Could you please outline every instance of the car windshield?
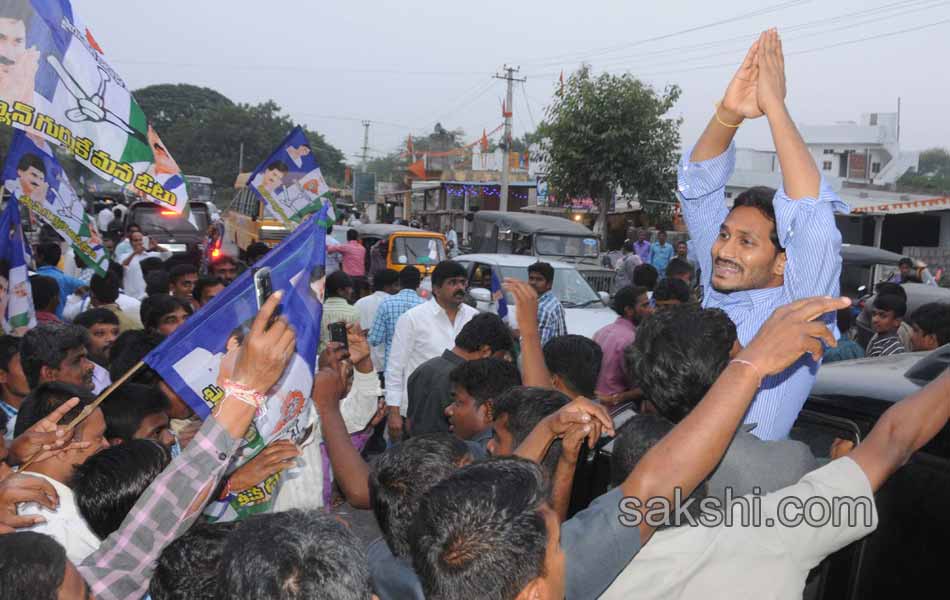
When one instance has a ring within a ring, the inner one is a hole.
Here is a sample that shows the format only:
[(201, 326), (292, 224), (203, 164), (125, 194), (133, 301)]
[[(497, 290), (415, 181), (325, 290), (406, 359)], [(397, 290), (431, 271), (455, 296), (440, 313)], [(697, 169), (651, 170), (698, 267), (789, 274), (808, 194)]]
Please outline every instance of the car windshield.
[(397, 237), (393, 244), (392, 259), (395, 264), (412, 265), (420, 264), (424, 265), (435, 264), (446, 259), (444, 246), (439, 238), (421, 237)]
[(206, 183), (188, 182), (187, 187), (188, 195), (190, 200), (206, 202), (211, 202), (213, 199), (213, 188), (211, 184)]
[[(192, 226), (185, 217), (170, 210), (162, 208), (156, 205), (142, 205), (135, 208), (132, 217), (129, 222), (138, 224), (146, 235), (153, 233), (161, 234), (167, 232), (188, 233), (196, 231), (196, 227)], [(204, 234), (209, 224), (209, 219), (207, 209), (204, 205), (191, 204), (191, 210), (199, 233)]]
[(537, 234), (535, 238), (535, 247), (537, 255), (584, 257), (591, 257), (596, 258), (599, 254), (599, 244), (597, 239), (593, 237), (585, 237), (554, 235), (547, 235)]
[[(590, 305), (600, 302), (600, 297), (590, 286), (584, 278), (573, 268), (557, 268), (555, 274), (553, 292), (566, 308)], [(503, 278), (511, 278), (528, 281), (528, 272), (527, 267), (511, 267), (501, 266), (499, 269)], [(506, 300), (513, 304), (515, 300), (508, 294)]]

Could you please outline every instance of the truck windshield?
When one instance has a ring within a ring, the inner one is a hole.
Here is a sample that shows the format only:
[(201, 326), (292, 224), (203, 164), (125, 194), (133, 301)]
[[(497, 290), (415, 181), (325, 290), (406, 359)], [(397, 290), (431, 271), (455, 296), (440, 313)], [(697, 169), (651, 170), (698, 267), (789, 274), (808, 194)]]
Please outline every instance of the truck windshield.
[(398, 237), (393, 241), (392, 260), (395, 264), (410, 265), (433, 265), (446, 259), (444, 246), (441, 239), (433, 237)]
[(595, 258), (599, 256), (599, 241), (593, 237), (563, 236), (537, 234), (535, 238), (535, 249), (537, 255), (564, 256)]
[(204, 202), (211, 202), (213, 199), (213, 188), (211, 184), (206, 183), (188, 182), (187, 187), (188, 195), (190, 200)]

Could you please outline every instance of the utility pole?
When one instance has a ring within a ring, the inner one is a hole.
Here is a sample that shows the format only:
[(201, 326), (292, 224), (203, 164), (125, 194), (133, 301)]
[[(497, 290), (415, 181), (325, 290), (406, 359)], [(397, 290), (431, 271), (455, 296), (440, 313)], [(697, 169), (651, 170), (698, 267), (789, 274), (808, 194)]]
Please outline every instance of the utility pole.
[(506, 65), (502, 68), (506, 72), (502, 75), (496, 74), (495, 79), (503, 79), (507, 81), (507, 91), (505, 107), (503, 113), (505, 121), (504, 134), (502, 176), (501, 188), (499, 198), (500, 203), (499, 210), (505, 213), (508, 209), (508, 195), (510, 171), (510, 149), (512, 138), (513, 92), (513, 83), (526, 81), (525, 77), (518, 79), (514, 77), (515, 73), (520, 71), (520, 67), (510, 67)]
[(239, 156), (239, 165), (238, 174), (240, 175), (243, 171), (244, 146), (243, 142), (240, 143)]
[(362, 124), (364, 128), (364, 137), (362, 149), (362, 162), (361, 169), (364, 174), (367, 170), (368, 153), (369, 149), (368, 143), (369, 137), (369, 129), (371, 122), (367, 120), (363, 120)]

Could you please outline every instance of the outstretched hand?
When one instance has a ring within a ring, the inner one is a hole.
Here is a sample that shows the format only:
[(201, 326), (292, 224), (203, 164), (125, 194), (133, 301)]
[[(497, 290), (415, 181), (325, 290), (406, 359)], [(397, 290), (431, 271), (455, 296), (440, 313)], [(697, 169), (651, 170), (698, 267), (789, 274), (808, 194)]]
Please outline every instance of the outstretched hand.
[(296, 344), (295, 332), (285, 317), (281, 317), (268, 326), (272, 314), (278, 309), (282, 296), (282, 291), (277, 291), (269, 297), (258, 313), (253, 322), (250, 331), (240, 349), (232, 377), (236, 381), (266, 395), (270, 389), (281, 377), (294, 355)]
[(764, 323), (755, 337), (737, 356), (739, 360), (752, 363), (762, 376), (779, 373), (797, 361), (803, 354), (808, 353), (817, 361), (823, 356), (824, 346), (835, 347), (837, 343), (824, 321), (818, 320), (822, 315), (850, 306), (851, 302), (847, 297), (811, 297), (778, 308), (768, 320)]
[(35, 462), (44, 461), (60, 453), (88, 448), (92, 442), (77, 441), (66, 427), (59, 424), (66, 414), (78, 405), (79, 398), (71, 398), (56, 409), (15, 438), (10, 446), (8, 462), (14, 465), (21, 465), (29, 461)]

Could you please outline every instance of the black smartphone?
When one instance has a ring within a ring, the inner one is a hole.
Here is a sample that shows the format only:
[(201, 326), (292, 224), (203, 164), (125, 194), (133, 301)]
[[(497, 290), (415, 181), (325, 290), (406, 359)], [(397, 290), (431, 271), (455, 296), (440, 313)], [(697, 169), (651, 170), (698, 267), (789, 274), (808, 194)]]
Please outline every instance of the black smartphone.
[(330, 323), (328, 327), (330, 335), (330, 341), (334, 342), (338, 342), (342, 344), (344, 348), (348, 350), (347, 328), (345, 322), (338, 322), (334, 323)]
[[(270, 267), (262, 267), (254, 270), (254, 286), (259, 311), (274, 291)], [(272, 324), (280, 317), (282, 311), (282, 307), (278, 305), (269, 319), (266, 326), (269, 329)]]

